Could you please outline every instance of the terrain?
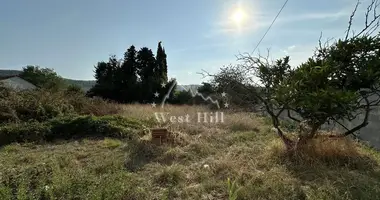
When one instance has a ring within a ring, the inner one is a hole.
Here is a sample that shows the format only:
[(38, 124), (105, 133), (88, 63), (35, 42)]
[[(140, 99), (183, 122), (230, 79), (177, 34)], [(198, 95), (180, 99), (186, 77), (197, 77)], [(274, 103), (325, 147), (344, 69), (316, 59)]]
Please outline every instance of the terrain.
[[(380, 154), (363, 144), (349, 139), (326, 140), (322, 137), (316, 138), (303, 152), (296, 154), (289, 154), (283, 149), (283, 145), (271, 128), (270, 122), (266, 118), (250, 113), (238, 113), (224, 110), (224, 123), (197, 123), (197, 112), (214, 112), (205, 107), (189, 106), (169, 106), (162, 109), (144, 105), (121, 105), (119, 111), (116, 115), (126, 119), (133, 119), (141, 121), (146, 129), (157, 127), (167, 127), (174, 137), (174, 143), (156, 146), (151, 143), (149, 131), (140, 134), (137, 140), (111, 137), (89, 137), (67, 140), (59, 140), (51, 142), (38, 142), (14, 143), (3, 146), (0, 151), (0, 199), (7, 199), (82, 199), (229, 199), (229, 192), (227, 180), (235, 181), (238, 199), (380, 199)], [(159, 124), (154, 116), (154, 112), (168, 112), (174, 116), (190, 114), (190, 123), (169, 123)], [(128, 126), (127, 122), (122, 126)]]

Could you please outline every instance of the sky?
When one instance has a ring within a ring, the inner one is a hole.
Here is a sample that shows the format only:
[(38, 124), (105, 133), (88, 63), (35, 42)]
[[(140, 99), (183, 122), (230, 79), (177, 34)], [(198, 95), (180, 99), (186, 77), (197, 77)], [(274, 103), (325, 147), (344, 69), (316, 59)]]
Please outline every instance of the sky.
[[(55, 0), (2, 0), (0, 8), (0, 69), (20, 69), (27, 65), (37, 65), (54, 69), (62, 77), (81, 80), (93, 80), (94, 65), (100, 61), (106, 61), (111, 54), (120, 58), (129, 46), (134, 45), (138, 48), (147, 46), (156, 52), (158, 42), (161, 41), (167, 53), (168, 75), (177, 79), (180, 84), (199, 84), (207, 79), (196, 73), (204, 70), (210, 73), (216, 73), (221, 66), (232, 64), (237, 64), (236, 55), (247, 52), (251, 53), (286, 0), (158, 0)], [(332, 38), (340, 38), (344, 36), (349, 17), (355, 5), (356, 0), (320, 0), (316, 1), (290, 0), (254, 54), (270, 52), (270, 57), (276, 59), (289, 54), (292, 66), (296, 66), (311, 56), (318, 42), (321, 32), (323, 33), (322, 41)], [(358, 30), (364, 23), (365, 0), (359, 8), (353, 28)], [(241, 20), (234, 20), (238, 12)]]

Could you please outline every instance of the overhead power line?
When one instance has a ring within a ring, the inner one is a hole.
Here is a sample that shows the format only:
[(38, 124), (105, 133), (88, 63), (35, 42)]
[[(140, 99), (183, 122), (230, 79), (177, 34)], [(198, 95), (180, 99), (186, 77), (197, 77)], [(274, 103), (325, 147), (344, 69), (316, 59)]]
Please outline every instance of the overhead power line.
[(270, 25), (260, 40), (254, 49), (251, 54), (253, 54), (260, 44), (265, 37), (266, 35), (269, 31), (275, 22), (282, 11), (287, 4), (289, 0), (286, 0), (285, 2), (279, 11)]

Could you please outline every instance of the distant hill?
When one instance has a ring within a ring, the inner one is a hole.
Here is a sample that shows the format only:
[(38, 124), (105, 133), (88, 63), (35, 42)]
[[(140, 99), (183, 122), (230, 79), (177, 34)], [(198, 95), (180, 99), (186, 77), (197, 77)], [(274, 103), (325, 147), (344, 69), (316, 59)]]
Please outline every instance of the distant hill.
[(94, 80), (81, 80), (65, 79), (67, 78), (63, 79), (69, 84), (71, 85), (75, 85), (80, 87), (85, 91), (87, 91), (91, 89), (96, 83), (96, 81)]
[(201, 87), (201, 85), (197, 85), (191, 84), (193, 85), (178, 85), (176, 88), (177, 91), (192, 90), (193, 92), (198, 90), (199, 87)]
[[(76, 85), (80, 87), (85, 91), (87, 91), (95, 85), (96, 81), (94, 80), (76, 80), (64, 78), (64, 79), (68, 84), (72, 85)], [(20, 70), (8, 70), (0, 69), (0, 77), (15, 76), (16, 76), (22, 73), (22, 71)]]
[[(96, 81), (94, 80), (76, 80), (64, 78), (64, 79), (67, 83), (71, 85), (75, 85), (81, 87), (84, 91), (88, 91), (90, 89), (95, 85)], [(22, 71), (20, 70), (14, 70), (0, 69), (0, 77), (12, 76), (16, 76), (22, 73)], [(187, 90), (192, 89), (190, 90), (195, 91), (202, 85), (180, 85), (176, 87), (176, 90), (180, 91)]]
[(4, 70), (0, 69), (0, 77), (15, 76), (19, 75), (22, 71), (20, 70)]

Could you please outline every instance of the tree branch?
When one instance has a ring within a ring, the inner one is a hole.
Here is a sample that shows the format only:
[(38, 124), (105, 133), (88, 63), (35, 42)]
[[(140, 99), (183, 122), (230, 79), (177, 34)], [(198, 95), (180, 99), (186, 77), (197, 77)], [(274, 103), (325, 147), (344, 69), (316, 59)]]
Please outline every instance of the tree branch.
[(337, 120), (334, 118), (332, 118), (334, 121), (344, 128), (348, 131), (349, 131), (349, 129)]
[[(362, 34), (365, 33), (364, 35), (368, 36), (369, 35), (373, 33), (379, 26), (380, 16), (377, 12), (377, 10), (380, 4), (379, 0), (372, 0), (368, 7), (367, 6), (367, 10), (365, 13), (365, 27), (357, 34), (352, 37), (352, 39), (354, 39), (358, 37)], [(369, 15), (372, 10), (373, 14), (373, 17), (371, 21), (369, 21)], [(376, 23), (375, 25), (373, 24)]]
[(352, 22), (358, 7), (360, 3), (360, 0), (358, 0), (354, 9), (351, 15), (350, 16), (349, 23), (347, 24), (349, 24), (347, 29), (346, 32), (345, 40), (347, 40), (349, 36), (349, 34), (351, 30)]
[(288, 109), (287, 112), (289, 118), (299, 123), (302, 121), (291, 116), (290, 111), (290, 109)]
[(335, 136), (329, 136), (332, 137), (345, 137), (349, 135), (354, 133), (364, 127), (368, 125), (368, 120), (370, 111), (370, 107), (369, 102), (367, 97), (364, 97), (364, 99), (366, 102), (367, 103), (366, 108), (365, 118), (364, 118), (362, 123), (359, 125), (347, 131), (341, 135)]

